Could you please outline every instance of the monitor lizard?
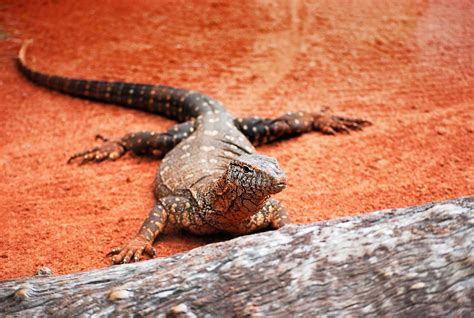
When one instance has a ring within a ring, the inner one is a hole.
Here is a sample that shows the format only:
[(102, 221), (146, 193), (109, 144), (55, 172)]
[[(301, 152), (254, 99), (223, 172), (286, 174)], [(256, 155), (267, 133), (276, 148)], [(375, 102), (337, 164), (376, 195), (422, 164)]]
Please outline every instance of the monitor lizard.
[(234, 118), (225, 108), (222, 103), (200, 92), (161, 85), (85, 80), (47, 74), (36, 70), (27, 65), (25, 57), (29, 42), (25, 42), (19, 52), (17, 63), (19, 69), (28, 79), (47, 88), (78, 97), (104, 102), (112, 103), (161, 115), (177, 121), (177, 125), (164, 132), (144, 131), (131, 133), (119, 138), (110, 140), (99, 135), (96, 137), (104, 141), (101, 145), (73, 155), (69, 158), (68, 164), (77, 159), (82, 163), (118, 159), (129, 151), (139, 155), (150, 154), (162, 157), (162, 162), (158, 169), (154, 187), (155, 203), (136, 236), (126, 245), (111, 250), (112, 264), (126, 263), (140, 260), (144, 253), (153, 258), (157, 253), (152, 243), (169, 222), (192, 233), (202, 235), (222, 232), (234, 235), (243, 235), (267, 228), (277, 229), (290, 222), (286, 209), (272, 196), (286, 188), (286, 177), (274, 158), (255, 153), (255, 146), (313, 131), (320, 131), (327, 134), (359, 129), (371, 123), (365, 120), (304, 111), (287, 113), (277, 118), (269, 119), (256, 117)]

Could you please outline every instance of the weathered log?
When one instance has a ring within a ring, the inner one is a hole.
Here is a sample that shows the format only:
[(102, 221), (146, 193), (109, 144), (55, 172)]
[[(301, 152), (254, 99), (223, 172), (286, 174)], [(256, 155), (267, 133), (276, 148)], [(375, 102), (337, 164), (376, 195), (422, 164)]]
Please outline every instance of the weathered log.
[(5, 314), (27, 316), (39, 315), (70, 316), (86, 315), (195, 316), (361, 316), (470, 316), (474, 311), (474, 196), (402, 209), (386, 210), (364, 215), (299, 226), (291, 225), (279, 230), (241, 237), (225, 242), (213, 244), (171, 257), (62, 276), (43, 276), (0, 282), (0, 317)]

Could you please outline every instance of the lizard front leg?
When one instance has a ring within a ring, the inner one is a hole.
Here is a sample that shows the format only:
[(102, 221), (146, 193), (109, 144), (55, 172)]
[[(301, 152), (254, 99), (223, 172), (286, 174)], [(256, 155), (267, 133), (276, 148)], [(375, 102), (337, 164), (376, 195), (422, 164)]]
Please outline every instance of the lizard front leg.
[(255, 117), (247, 118), (238, 118), (234, 120), (235, 125), (239, 128), (254, 145), (259, 145), (272, 142), (278, 140), (288, 138), (312, 131), (319, 131), (325, 134), (334, 134), (338, 132), (348, 132), (351, 130), (358, 130), (371, 124), (370, 122), (362, 119), (331, 115), (320, 113), (305, 112), (291, 112), (273, 119)]
[(290, 223), (290, 219), (288, 215), (287, 210), (283, 207), (279, 201), (273, 198), (270, 198), (261, 210), (257, 213), (248, 219), (238, 224), (235, 229), (231, 229), (230, 233), (240, 235), (244, 234), (253, 233), (259, 230), (268, 228), (273, 229), (277, 229), (282, 227)]
[(184, 197), (176, 196), (168, 196), (160, 200), (160, 201), (170, 213), (168, 218), (169, 222), (188, 232), (198, 235), (205, 235), (217, 233), (219, 230), (205, 222), (204, 219), (202, 210), (197, 206), (195, 201), (190, 200)]
[(81, 158), (81, 164), (93, 161), (98, 162), (106, 160), (116, 160), (124, 155), (126, 152), (131, 151), (135, 154), (139, 155), (143, 155), (147, 154), (162, 157), (182, 140), (194, 132), (194, 121), (189, 121), (176, 125), (164, 133), (146, 131), (127, 134), (121, 138), (116, 140), (109, 140), (99, 135), (95, 137), (101, 140), (105, 143), (97, 147), (75, 154), (69, 158), (68, 163), (70, 163), (76, 159)]
[(156, 256), (156, 250), (152, 245), (156, 237), (162, 232), (166, 225), (168, 220), (168, 211), (158, 202), (151, 211), (143, 223), (136, 237), (127, 244), (125, 246), (112, 249), (108, 256), (114, 255), (112, 258), (112, 264), (128, 263), (133, 260), (133, 261), (138, 262), (143, 254), (144, 253), (151, 257)]

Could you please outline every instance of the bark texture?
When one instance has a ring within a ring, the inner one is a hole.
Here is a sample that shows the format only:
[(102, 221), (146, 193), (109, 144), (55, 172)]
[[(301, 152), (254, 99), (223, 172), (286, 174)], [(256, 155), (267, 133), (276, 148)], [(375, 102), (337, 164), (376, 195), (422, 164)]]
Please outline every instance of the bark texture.
[(350, 315), (357, 316), (470, 316), (474, 310), (474, 196), (414, 207), (381, 211), (360, 216), (304, 225), (291, 225), (279, 230), (241, 237), (225, 242), (213, 244), (171, 257), (62, 276), (37, 276), (30, 278), (0, 282), (0, 315), (32, 316), (36, 315), (73, 316), (83, 315), (166, 316), (198, 317), (205, 316), (332, 316)]

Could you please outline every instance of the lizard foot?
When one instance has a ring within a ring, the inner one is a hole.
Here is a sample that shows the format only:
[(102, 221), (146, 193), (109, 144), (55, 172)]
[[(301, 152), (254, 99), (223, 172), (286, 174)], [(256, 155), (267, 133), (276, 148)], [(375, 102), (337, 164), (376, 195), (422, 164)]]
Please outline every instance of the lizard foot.
[(139, 236), (137, 236), (126, 245), (122, 247), (118, 247), (111, 250), (106, 256), (112, 256), (112, 264), (123, 264), (128, 263), (132, 261), (137, 262), (139, 261), (143, 253), (144, 253), (153, 258), (157, 255), (156, 250), (149, 241)]
[(315, 114), (313, 118), (313, 129), (320, 131), (325, 134), (329, 134), (333, 135), (340, 132), (347, 133), (351, 130), (359, 130), (366, 126), (370, 126), (372, 122), (357, 118), (351, 118), (347, 117), (330, 115), (322, 114)]
[(123, 144), (119, 141), (110, 141), (102, 136), (97, 134), (96, 139), (101, 139), (104, 143), (100, 146), (81, 152), (75, 154), (70, 157), (67, 162), (68, 164), (78, 158), (81, 158), (80, 165), (93, 161), (96, 162), (100, 162), (106, 160), (115, 160), (121, 157), (125, 154), (126, 150)]

